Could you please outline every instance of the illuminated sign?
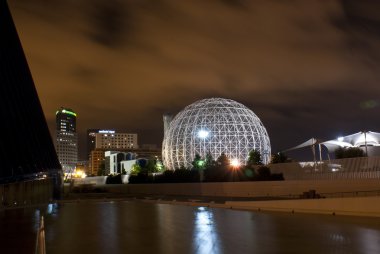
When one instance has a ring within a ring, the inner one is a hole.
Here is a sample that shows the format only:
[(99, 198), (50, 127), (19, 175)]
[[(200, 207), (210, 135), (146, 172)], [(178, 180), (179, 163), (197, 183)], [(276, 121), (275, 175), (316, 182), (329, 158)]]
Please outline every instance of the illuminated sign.
[(108, 134), (116, 133), (115, 132), (114, 130), (99, 130), (98, 134), (99, 133), (103, 133)]
[[(63, 109), (61, 112), (65, 114), (73, 115), (73, 116), (77, 117), (77, 114), (74, 112), (67, 110)], [(56, 116), (57, 114), (61, 111), (56, 111)]]

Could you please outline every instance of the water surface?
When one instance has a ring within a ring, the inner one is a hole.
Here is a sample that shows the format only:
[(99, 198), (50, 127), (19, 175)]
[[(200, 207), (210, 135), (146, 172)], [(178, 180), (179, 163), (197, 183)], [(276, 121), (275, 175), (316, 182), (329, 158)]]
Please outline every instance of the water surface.
[(61, 254), (88, 253), (239, 253), (380, 253), (380, 220), (375, 218), (323, 215), (312, 215), (281, 213), (265, 213), (201, 207), (148, 203), (133, 201), (105, 202), (83, 201), (79, 203), (51, 204), (46, 207), (30, 209), (17, 209), (0, 212), (0, 240), (2, 248), (0, 253), (33, 253), (39, 216), (44, 214), (47, 253)]

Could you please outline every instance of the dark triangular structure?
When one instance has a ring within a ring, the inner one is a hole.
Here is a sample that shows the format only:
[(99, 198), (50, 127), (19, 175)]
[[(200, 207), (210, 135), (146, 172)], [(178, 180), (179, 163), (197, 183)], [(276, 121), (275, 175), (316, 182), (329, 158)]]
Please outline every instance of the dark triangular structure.
[(52, 173), (52, 172), (59, 173), (61, 167), (58, 160), (42, 109), (26, 59), (12, 18), (6, 0), (0, 0), (0, 115), (1, 119), (0, 124), (0, 182), (7, 182), (33, 178), (37, 172)]

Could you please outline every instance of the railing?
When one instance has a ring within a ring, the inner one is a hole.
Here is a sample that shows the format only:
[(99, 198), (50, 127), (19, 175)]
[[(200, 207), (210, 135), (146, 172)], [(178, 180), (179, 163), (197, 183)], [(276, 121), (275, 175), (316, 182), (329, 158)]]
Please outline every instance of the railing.
[(366, 157), (354, 158), (340, 159), (325, 161), (290, 163), (272, 164), (270, 167), (272, 173), (283, 173), (285, 180), (317, 180), (348, 179), (380, 179), (380, 156), (374, 156), (372, 157)]
[(38, 229), (37, 233), (36, 242), (35, 254), (46, 254), (45, 238), (44, 223), (44, 218), (45, 217), (41, 216), (39, 229)]

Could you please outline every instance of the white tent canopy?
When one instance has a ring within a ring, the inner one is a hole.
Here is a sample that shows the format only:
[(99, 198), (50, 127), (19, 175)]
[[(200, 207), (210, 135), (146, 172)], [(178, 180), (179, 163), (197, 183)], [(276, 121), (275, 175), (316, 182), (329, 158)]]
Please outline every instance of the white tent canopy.
[(321, 142), (314, 138), (312, 138), (294, 147), (285, 150), (282, 152), (286, 152), (306, 147), (311, 147), (315, 162), (316, 158), (316, 152), (315, 145), (319, 145), (319, 155), (321, 161), (322, 159), (322, 150), (321, 145), (325, 146), (329, 153), (334, 152), (337, 148), (342, 147), (346, 148), (351, 147), (365, 147), (366, 151), (365, 151), (367, 155), (368, 153), (367, 147), (376, 147), (380, 148), (380, 133), (377, 132), (367, 131), (360, 132), (345, 136), (332, 140)]
[(314, 138), (312, 138), (294, 147), (284, 150), (283, 152), (286, 152), (302, 148), (307, 147), (309, 147), (315, 145), (317, 142), (318, 141)]
[(359, 147), (376, 146), (380, 146), (380, 133), (368, 131), (363, 131), (365, 132), (360, 132), (346, 136), (337, 138), (337, 139), (327, 141), (320, 143), (323, 145), (330, 151), (333, 151), (340, 147)]
[(314, 162), (316, 162), (316, 153), (315, 144), (319, 143), (318, 142), (317, 139), (313, 138), (310, 139), (294, 147), (285, 150), (282, 152), (288, 152), (294, 150), (300, 149), (306, 147), (311, 147), (312, 153), (313, 154)]

